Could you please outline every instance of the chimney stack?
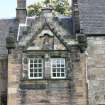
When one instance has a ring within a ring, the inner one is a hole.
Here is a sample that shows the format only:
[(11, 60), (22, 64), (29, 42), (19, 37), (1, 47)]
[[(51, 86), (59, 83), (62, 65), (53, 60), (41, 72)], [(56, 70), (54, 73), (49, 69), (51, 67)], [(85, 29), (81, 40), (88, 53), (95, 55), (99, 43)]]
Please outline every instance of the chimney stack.
[(26, 11), (26, 0), (17, 0), (17, 4), (16, 13), (16, 17), (19, 23), (24, 23), (26, 19), (27, 12)]
[(73, 18), (74, 26), (74, 30), (75, 32), (73, 33), (79, 33), (80, 31), (80, 24), (79, 13), (78, 4), (78, 0), (73, 0), (72, 4), (73, 10)]

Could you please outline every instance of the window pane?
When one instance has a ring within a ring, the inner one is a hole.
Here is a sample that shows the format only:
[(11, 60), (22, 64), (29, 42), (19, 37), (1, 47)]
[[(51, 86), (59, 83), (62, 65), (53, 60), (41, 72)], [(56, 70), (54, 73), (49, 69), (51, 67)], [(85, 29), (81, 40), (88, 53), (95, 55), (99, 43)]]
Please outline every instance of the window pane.
[(42, 69), (37, 70), (40, 72), (42, 72)]
[(61, 68), (61, 72), (64, 72), (64, 68)]
[(64, 64), (61, 64), (61, 67), (64, 67)]
[(57, 62), (57, 64), (60, 64), (60, 59), (58, 59)]
[(60, 68), (57, 68), (57, 72), (61, 73), (60, 72)]
[(56, 72), (56, 70), (57, 69), (53, 68), (53, 72)]
[(60, 67), (60, 64), (57, 64), (57, 67)]
[(34, 72), (34, 77), (38, 77), (36, 72), (35, 74)]
[(53, 64), (53, 67), (56, 67), (56, 64)]
[(33, 77), (33, 73), (30, 73), (30, 77)]
[(39, 73), (39, 77), (42, 77), (42, 73)]
[(42, 67), (42, 64), (37, 65), (40, 67)]
[(57, 73), (57, 77), (60, 77), (60, 73)]
[(56, 77), (56, 73), (53, 73), (53, 77)]
[(33, 72), (33, 69), (30, 69), (30, 72)]
[(30, 63), (33, 63), (33, 60), (30, 60)]
[(33, 64), (30, 64), (30, 68), (33, 68)]
[(42, 63), (42, 60), (40, 58), (38, 63)]
[(37, 64), (34, 64), (34, 67), (37, 67)]
[(37, 72), (37, 69), (34, 69), (34, 72)]
[(52, 62), (54, 64), (56, 64), (57, 63), (56, 59), (53, 59)]
[(61, 77), (64, 77), (64, 73), (61, 73)]
[(65, 63), (64, 59), (61, 59), (61, 64), (64, 64)]

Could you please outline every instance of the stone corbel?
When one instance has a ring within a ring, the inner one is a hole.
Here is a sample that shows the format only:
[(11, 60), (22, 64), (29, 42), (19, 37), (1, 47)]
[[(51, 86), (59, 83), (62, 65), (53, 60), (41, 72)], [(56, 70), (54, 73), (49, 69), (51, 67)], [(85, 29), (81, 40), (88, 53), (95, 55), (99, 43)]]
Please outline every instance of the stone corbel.
[(6, 39), (6, 48), (8, 49), (8, 53), (11, 53), (11, 50), (15, 48), (16, 47), (15, 42), (15, 41), (14, 37), (10, 36), (9, 35)]
[(85, 34), (77, 34), (78, 47), (79, 47), (81, 53), (84, 53), (87, 47), (87, 38)]

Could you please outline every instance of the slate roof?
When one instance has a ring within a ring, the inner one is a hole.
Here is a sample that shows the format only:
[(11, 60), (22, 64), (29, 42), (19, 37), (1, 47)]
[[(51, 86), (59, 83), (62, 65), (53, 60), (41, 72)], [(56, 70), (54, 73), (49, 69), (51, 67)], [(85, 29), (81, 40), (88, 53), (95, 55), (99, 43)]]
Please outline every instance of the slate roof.
[(105, 0), (78, 0), (79, 13), (80, 17), (80, 28), (84, 30), (84, 33), (91, 34), (105, 34)]
[[(53, 17), (53, 20), (59, 23), (60, 26), (63, 26), (61, 27), (68, 31), (69, 34), (73, 35), (73, 27), (72, 23), (73, 25), (72, 16), (64, 16), (60, 15), (62, 16), (57, 16)], [(33, 18), (29, 17), (27, 17), (27, 25), (30, 25), (35, 24), (35, 20), (36, 21), (38, 20), (36, 19), (40, 17), (37, 17), (34, 16)], [(49, 18), (49, 21), (52, 21), (52, 18)], [(60, 27), (55, 27), (58, 28)], [(41, 19), (40, 21), (42, 21)], [(42, 19), (43, 19), (43, 18), (42, 17)]]
[(72, 35), (73, 35), (73, 23), (72, 16), (58, 16), (57, 19), (59, 20), (57, 20), (61, 26), (65, 29)]
[(6, 38), (9, 34), (10, 27), (11, 28), (13, 28), (13, 26), (15, 31), (16, 29), (15, 30), (17, 23), (16, 25), (16, 20), (14, 19), (1, 19), (0, 22), (0, 58), (5, 57), (7, 57), (8, 52), (6, 48)]

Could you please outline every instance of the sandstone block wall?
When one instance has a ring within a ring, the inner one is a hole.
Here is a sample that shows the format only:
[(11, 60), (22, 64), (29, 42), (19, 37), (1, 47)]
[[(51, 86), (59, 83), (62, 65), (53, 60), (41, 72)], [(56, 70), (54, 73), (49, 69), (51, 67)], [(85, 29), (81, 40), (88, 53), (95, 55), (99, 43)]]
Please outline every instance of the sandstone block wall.
[[(67, 78), (65, 79), (52, 79), (47, 76), (47, 78), (44, 78), (40, 80), (30, 80), (27, 78), (23, 78), (23, 73), (21, 73), (25, 71), (23, 70), (22, 57), (22, 52), (18, 50), (16, 51), (15, 49), (8, 57), (8, 105), (87, 105), (87, 96), (85, 72), (85, 55), (78, 52), (80, 51), (76, 49), (78, 48), (73, 48), (72, 52), (71, 53), (67, 52), (62, 52), (56, 53), (56, 55), (61, 53), (61, 56), (65, 56), (66, 57), (67, 67), (66, 66), (67, 72)], [(37, 53), (31, 53), (32, 54), (40, 54), (40, 53), (44, 55), (45, 53), (46, 52), (41, 52)], [(55, 54), (55, 53), (50, 52), (51, 54)], [(30, 52), (28, 52), (28, 56), (30, 54)], [(45, 73), (45, 75), (48, 75), (46, 72)], [(25, 72), (27, 70), (26, 68)]]
[(8, 90), (7, 97), (8, 101), (7, 99), (7, 105), (17, 105), (17, 93), (19, 85), (20, 74), (21, 66), (20, 62), (17, 61), (20, 60), (21, 60), (21, 56), (19, 56), (19, 52), (15, 50), (16, 51), (12, 51), (12, 54), (9, 54), (8, 57), (8, 88), (7, 92)]
[[(72, 80), (74, 85), (72, 89), (73, 89), (72, 92), (72, 105), (88, 105), (87, 100), (88, 102), (87, 97), (87, 91), (86, 76), (86, 71), (85, 73), (86, 67), (85, 69), (86, 65), (86, 61), (85, 63), (86, 59), (85, 54), (80, 54), (80, 57), (79, 55), (80, 58), (79, 57), (77, 61), (77, 56), (75, 55), (74, 55), (76, 59), (75, 60), (73, 67), (74, 67), (73, 70), (73, 75)], [(78, 62), (79, 59), (81, 61)]]
[(89, 81), (88, 86), (89, 90), (88, 90), (89, 92), (88, 93), (89, 97), (88, 95), (89, 99), (89, 105), (102, 105), (100, 104), (104, 105), (105, 103), (105, 38), (104, 36), (98, 37), (99, 36), (95, 37), (88, 37), (88, 46), (87, 53), (88, 51), (87, 64), (88, 79)]
[(7, 97), (7, 59), (1, 59), (0, 62), (0, 103), (4, 104), (5, 103), (6, 105)]

